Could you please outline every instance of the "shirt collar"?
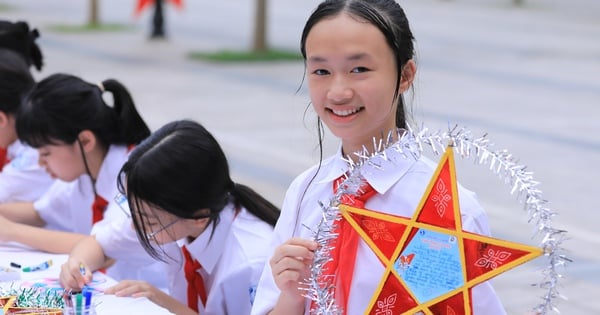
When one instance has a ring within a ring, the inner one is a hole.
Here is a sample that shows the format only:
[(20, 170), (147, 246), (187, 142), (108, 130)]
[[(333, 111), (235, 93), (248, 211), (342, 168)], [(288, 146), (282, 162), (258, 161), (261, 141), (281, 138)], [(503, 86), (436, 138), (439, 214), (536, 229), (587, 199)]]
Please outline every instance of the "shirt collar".
[[(19, 140), (17, 140), (7, 146), (7, 155), (9, 159), (13, 159), (19, 155), (22, 150), (25, 150), (26, 146)], [(34, 150), (38, 150), (33, 148), (32, 148)]]
[(214, 223), (207, 227), (205, 231), (198, 236), (193, 242), (186, 245), (186, 247), (194, 259), (196, 259), (209, 274), (214, 270), (221, 255), (225, 249), (226, 242), (234, 219), (235, 219), (235, 210), (233, 204), (229, 204), (220, 212), (219, 221), (214, 228), (214, 234), (213, 230)]
[(95, 185), (96, 191), (101, 197), (108, 201), (112, 200), (115, 196), (116, 192), (116, 179), (121, 168), (127, 159), (128, 152), (126, 146), (120, 145), (111, 145), (101, 165)]
[[(416, 159), (398, 152), (395, 145), (391, 145), (380, 154), (370, 159), (368, 164), (363, 165), (360, 170), (361, 174), (370, 185), (380, 194), (386, 193), (397, 181), (401, 179), (416, 161)], [(349, 165), (342, 155), (341, 145), (335, 156), (329, 161), (330, 167), (326, 167), (327, 171), (320, 179), (317, 183), (331, 182), (338, 178), (349, 169)]]

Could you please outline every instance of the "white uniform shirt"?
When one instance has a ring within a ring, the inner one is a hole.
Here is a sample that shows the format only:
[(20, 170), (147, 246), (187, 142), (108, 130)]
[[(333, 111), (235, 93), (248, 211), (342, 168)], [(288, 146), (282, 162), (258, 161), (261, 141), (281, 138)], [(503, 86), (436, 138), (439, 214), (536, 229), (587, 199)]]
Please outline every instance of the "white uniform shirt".
[[(322, 216), (318, 201), (328, 204), (333, 194), (333, 181), (344, 173), (349, 166), (341, 159), (341, 149), (337, 155), (323, 161), (321, 169), (303, 197), (306, 187), (315, 173), (316, 167), (309, 169), (295, 179), (290, 186), (285, 196), (281, 215), (275, 228), (273, 241), (270, 247), (271, 256), (276, 247), (294, 236), (312, 240), (312, 232), (302, 225), (316, 229)], [(427, 187), (436, 165), (424, 157), (417, 161), (404, 158), (391, 150), (387, 161), (380, 160), (381, 170), (371, 166), (364, 166), (361, 170), (361, 174), (378, 193), (366, 202), (366, 208), (411, 218)], [(381, 279), (384, 271), (383, 265), (365, 242), (361, 238), (358, 248), (354, 274), (346, 314), (351, 315), (364, 314)], [(461, 209), (463, 229), (474, 233), (490, 235), (487, 218), (477, 201), (473, 193), (459, 186), (459, 201)], [(278, 299), (280, 292), (273, 280), (271, 268), (267, 263), (260, 279), (252, 315), (266, 314), (274, 307)], [(473, 289), (473, 302), (474, 314), (483, 315), (506, 314), (491, 285), (487, 281)], [(307, 299), (305, 314), (308, 314), (310, 304)]]
[(0, 172), (0, 203), (15, 202), (33, 202), (42, 196), (52, 184), (53, 180), (47, 172), (39, 165), (38, 160), (39, 155), (37, 150), (28, 146), (17, 140), (8, 146), (7, 151), (7, 158), (11, 161)]
[[(124, 217), (119, 220), (112, 220), (106, 224), (100, 225), (96, 224), (93, 228), (91, 234), (94, 235), (104, 252), (105, 256), (115, 259), (117, 261), (107, 270), (107, 274), (116, 280), (143, 280), (168, 293), (167, 286), (166, 263), (152, 258), (146, 251), (138, 240), (136, 233), (132, 226), (132, 220), (128, 217)], [(174, 247), (178, 248), (175, 244)]]
[[(235, 217), (233, 205), (229, 204), (222, 212), (211, 239), (212, 224), (198, 238), (186, 246), (192, 257), (202, 265), (200, 272), (204, 280), (207, 296), (206, 306), (204, 308), (199, 297), (199, 313), (205, 315), (241, 315), (250, 314), (251, 307), (259, 278), (268, 257), (268, 251), (267, 246), (271, 239), (273, 228), (243, 208)], [(169, 254), (176, 260), (169, 265), (169, 286), (171, 295), (187, 306), (187, 283), (184, 270), (184, 259), (180, 250)]]
[[(34, 207), (40, 216), (46, 223), (46, 228), (84, 234), (89, 234), (92, 227), (92, 207), (95, 197), (90, 177), (86, 174), (71, 182), (57, 180), (43, 196), (34, 203)], [(101, 165), (96, 182), (96, 192), (109, 203), (104, 213), (104, 219), (96, 224), (104, 224), (111, 220), (120, 218), (125, 215), (114, 201), (114, 197), (117, 193), (117, 176), (128, 155), (127, 146), (111, 145)]]

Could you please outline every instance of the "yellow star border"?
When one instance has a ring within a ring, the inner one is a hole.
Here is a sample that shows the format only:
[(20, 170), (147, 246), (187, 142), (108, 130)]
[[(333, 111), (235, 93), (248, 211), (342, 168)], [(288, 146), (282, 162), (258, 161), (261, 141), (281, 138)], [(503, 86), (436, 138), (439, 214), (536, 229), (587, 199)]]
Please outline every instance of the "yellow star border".
[(341, 205), (340, 212), (374, 252), (385, 267), (385, 272), (365, 314), (373, 315), (414, 314), (418, 312), (430, 315), (472, 314), (471, 289), (481, 283), (541, 255), (543, 251), (539, 248), (467, 232), (462, 229), (453, 152), (452, 148), (448, 146), (412, 218), (401, 217), (370, 210)]

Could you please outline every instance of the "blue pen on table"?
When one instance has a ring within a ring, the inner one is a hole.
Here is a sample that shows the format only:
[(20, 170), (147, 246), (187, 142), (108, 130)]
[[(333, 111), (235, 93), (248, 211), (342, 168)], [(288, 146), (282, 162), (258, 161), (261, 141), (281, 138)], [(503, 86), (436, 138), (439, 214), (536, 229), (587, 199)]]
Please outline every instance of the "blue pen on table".
[(92, 291), (87, 288), (89, 287), (84, 287), (83, 290), (84, 305), (85, 315), (88, 315), (91, 307), (92, 293)]
[(23, 267), (22, 270), (24, 272), (29, 272), (45, 270), (49, 268), (53, 263), (51, 259), (49, 260), (44, 262), (40, 264), (35, 266)]

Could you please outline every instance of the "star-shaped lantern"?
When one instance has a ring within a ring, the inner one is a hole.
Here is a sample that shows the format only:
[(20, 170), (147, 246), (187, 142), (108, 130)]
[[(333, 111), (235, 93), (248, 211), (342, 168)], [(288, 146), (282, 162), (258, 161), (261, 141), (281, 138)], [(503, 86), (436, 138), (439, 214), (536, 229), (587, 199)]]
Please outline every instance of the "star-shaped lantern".
[(403, 217), (341, 205), (340, 210), (343, 216), (353, 227), (374, 252), (385, 267), (385, 272), (365, 314), (414, 314), (420, 312), (424, 314), (472, 314), (471, 289), (478, 284), (534, 258), (543, 254), (540, 248), (497, 239), (464, 231), (462, 227), (452, 147), (448, 147), (439, 164), (412, 218)]

